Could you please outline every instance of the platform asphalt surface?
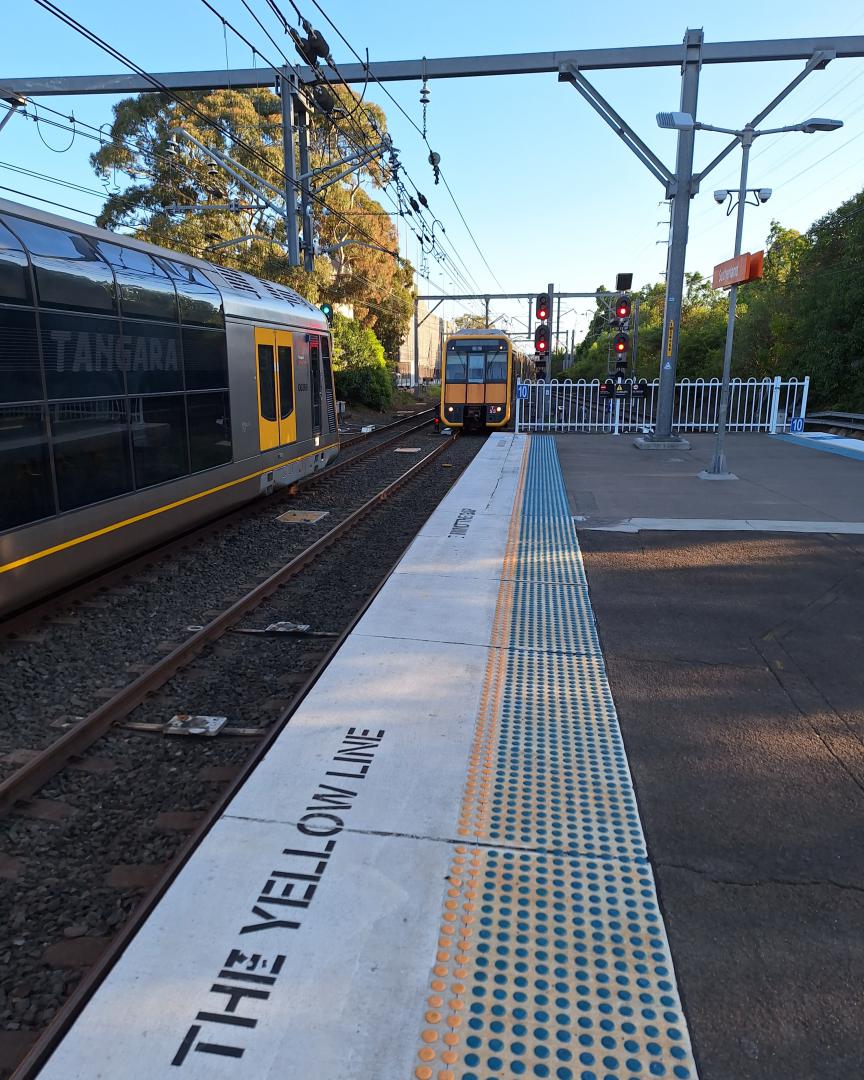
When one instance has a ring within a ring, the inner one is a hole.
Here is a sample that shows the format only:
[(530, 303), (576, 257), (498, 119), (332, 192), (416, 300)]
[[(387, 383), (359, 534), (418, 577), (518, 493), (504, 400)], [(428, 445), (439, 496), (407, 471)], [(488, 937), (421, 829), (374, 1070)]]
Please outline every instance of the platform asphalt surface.
[(838, 1080), (864, 1077), (864, 536), (673, 532), (614, 533), (583, 530), (579, 534), (600, 636), (639, 802), (701, 1080)]

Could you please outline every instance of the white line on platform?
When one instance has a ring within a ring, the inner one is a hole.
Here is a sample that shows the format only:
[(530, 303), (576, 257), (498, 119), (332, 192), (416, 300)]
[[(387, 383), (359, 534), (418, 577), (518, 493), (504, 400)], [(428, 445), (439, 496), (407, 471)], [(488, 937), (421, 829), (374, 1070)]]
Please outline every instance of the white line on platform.
[(643, 531), (772, 532), (801, 533), (805, 534), (822, 533), (864, 535), (864, 522), (848, 522), (829, 520), (815, 521), (740, 519), (666, 518), (631, 518), (616, 520), (603, 520), (577, 516), (573, 518), (578, 528), (588, 531), (602, 531), (632, 533)]

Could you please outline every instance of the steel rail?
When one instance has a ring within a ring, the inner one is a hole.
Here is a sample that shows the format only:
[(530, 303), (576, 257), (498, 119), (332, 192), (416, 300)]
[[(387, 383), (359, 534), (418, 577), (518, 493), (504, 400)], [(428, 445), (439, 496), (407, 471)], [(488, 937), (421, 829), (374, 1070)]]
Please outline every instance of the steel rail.
[[(142, 927), (184, 866), (265, 756), (331, 661), (364, 615), (395, 569), (401, 558), (400, 554), (374, 590), (370, 594), (274, 722), (273, 728), (257, 745), (237, 775), (219, 795), (195, 830), (185, 841), (168, 863), (161, 879), (148, 891), (103, 952), (89, 969), (14, 1070), (10, 1080), (34, 1080), (76, 1019)], [(386, 489), (392, 491), (442, 453), (459, 435), (454, 435)]]
[[(160, 543), (92, 575), (85, 580), (39, 600), (0, 619), (0, 639), (12, 637), (28, 631), (62, 607), (89, 597), (112, 586), (169, 555), (197, 543), (218, 529), (229, 525), (261, 507), (265, 500), (279, 496), (275, 494), (259, 495), (190, 529), (181, 532)], [(415, 426), (406, 428), (348, 457), (340, 458), (324, 469), (300, 478), (283, 489), (282, 495), (294, 494), (324, 479), (329, 478), (428, 425), (432, 420), (434, 408), (401, 419), (370, 432), (362, 433), (339, 445), (348, 448), (402, 425), (419, 416), (427, 417)]]
[(80, 755), (113, 726), (184, 667), (208, 645), (219, 639), (228, 629), (294, 576), (335, 541), (354, 527), (374, 508), (383, 502), (456, 440), (454, 435), (368, 500), (316, 541), (174, 649), (162, 659), (123, 688), (0, 783), (0, 816), (9, 813), (17, 802), (31, 797), (67, 765), (70, 759)]

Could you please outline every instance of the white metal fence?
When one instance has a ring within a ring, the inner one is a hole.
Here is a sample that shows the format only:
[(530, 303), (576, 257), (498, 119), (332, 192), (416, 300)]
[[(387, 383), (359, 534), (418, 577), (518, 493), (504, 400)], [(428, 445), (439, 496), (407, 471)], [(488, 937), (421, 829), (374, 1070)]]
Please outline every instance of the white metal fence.
[[(567, 432), (644, 433), (655, 425), (659, 380), (648, 383), (646, 397), (629, 401), (601, 397), (599, 380), (558, 381), (517, 382), (516, 430), (527, 432)], [(777, 433), (801, 428), (806, 411), (810, 379), (808, 375), (802, 379), (731, 380), (727, 430)], [(716, 430), (721, 384), (718, 379), (677, 382), (672, 429), (681, 432), (711, 432)]]

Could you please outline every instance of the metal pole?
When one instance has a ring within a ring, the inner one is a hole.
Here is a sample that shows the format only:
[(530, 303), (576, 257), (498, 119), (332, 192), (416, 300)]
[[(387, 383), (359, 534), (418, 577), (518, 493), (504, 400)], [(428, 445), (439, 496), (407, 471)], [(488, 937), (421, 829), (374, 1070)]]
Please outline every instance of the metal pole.
[(533, 338), (533, 327), (532, 323), (533, 315), (533, 309), (534, 303), (533, 299), (529, 298), (528, 303), (528, 318), (527, 322), (529, 339)]
[[(548, 365), (546, 376), (547, 380), (551, 379), (552, 365), (552, 355), (554, 348), (552, 337), (553, 316), (555, 301), (554, 283), (548, 283), (549, 307), (547, 324), (549, 329), (549, 355), (546, 360)], [(560, 306), (560, 298), (558, 302)]]
[(293, 103), (297, 125), (300, 171), (301, 201), (301, 222), (303, 241), (303, 264), (306, 271), (311, 273), (314, 269), (313, 226), (311, 211), (312, 206), (310, 184), (310, 170), (308, 140), (308, 113), (298, 96)]
[[(641, 448), (661, 448), (670, 443), (677, 449), (690, 448), (688, 443), (672, 433), (676, 371), (678, 355), (680, 321), (692, 182), (695, 130), (679, 130), (675, 173), (676, 179), (675, 190), (669, 193), (672, 199), (670, 248), (667, 266), (666, 294), (662, 337), (657, 419), (654, 433), (649, 437), (637, 439), (635, 444)], [(684, 38), (686, 58), (682, 66), (681, 110), (696, 118), (703, 35), (702, 31), (688, 29)]]
[[(700, 475), (721, 479), (737, 479), (728, 470), (725, 452), (725, 440), (728, 415), (729, 389), (738, 285), (733, 285), (729, 294), (729, 308), (717, 428), (713, 461), (710, 470)], [(746, 202), (749, 155), (754, 137), (753, 128), (746, 128), (742, 133), (742, 159), (738, 198), (734, 259), (740, 255), (743, 231), (744, 210)]]
[(560, 343), (560, 329), (561, 307), (561, 303), (559, 298), (556, 316), (555, 346), (558, 347)]
[(420, 383), (419, 368), (419, 327), (418, 314), (419, 302), (415, 298), (414, 307), (414, 331), (413, 340), (414, 344), (413, 353), (413, 383), (415, 391), (419, 390)]
[(639, 301), (637, 298), (633, 303), (633, 325), (632, 348), (632, 368), (634, 379), (637, 375), (638, 367), (638, 337), (639, 315)]
[(486, 295), (485, 300), (485, 328), (488, 329), (490, 328), (489, 318), (490, 314), (490, 297)]
[(280, 80), (280, 90), (282, 114), (283, 154), (283, 165), (286, 179), (285, 186), (285, 220), (286, 242), (289, 266), (300, 266), (298, 229), (296, 213), (297, 198), (296, 193), (297, 188), (295, 150), (294, 113), (293, 104), (293, 87), (289, 75), (282, 73)]

